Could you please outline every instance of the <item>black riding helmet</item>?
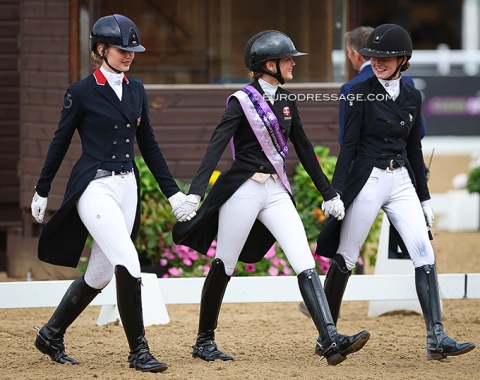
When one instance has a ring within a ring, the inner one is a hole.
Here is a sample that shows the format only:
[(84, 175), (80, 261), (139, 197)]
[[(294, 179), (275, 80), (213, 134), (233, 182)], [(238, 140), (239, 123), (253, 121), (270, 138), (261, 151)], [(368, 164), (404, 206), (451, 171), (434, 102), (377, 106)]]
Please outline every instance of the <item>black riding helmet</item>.
[(410, 36), (406, 30), (399, 25), (391, 24), (385, 24), (379, 26), (373, 30), (369, 37), (365, 48), (360, 49), (359, 53), (367, 57), (375, 57), (379, 58), (394, 57), (399, 57), (406, 56), (409, 60), (411, 57), (413, 48)]
[[(265, 73), (277, 79), (283, 85), (285, 82), (281, 75), (279, 64), (280, 59), (283, 58), (295, 56), (302, 56), (308, 54), (297, 51), (292, 41), (285, 33), (275, 30), (265, 30), (254, 35), (246, 44), (244, 52), (244, 59), (245, 67), (252, 71)], [(276, 61), (277, 69), (277, 73), (274, 73), (266, 69), (263, 64), (271, 60)]]
[(373, 30), (369, 37), (365, 48), (360, 49), (359, 53), (365, 57), (374, 58), (406, 57), (406, 60), (401, 62), (393, 74), (388, 79), (394, 78), (398, 72), (407, 70), (410, 65), (408, 61), (411, 59), (413, 47), (410, 36), (406, 30), (400, 26), (395, 24), (383, 24)]
[(138, 29), (134, 23), (128, 18), (122, 15), (115, 14), (113, 15), (105, 16), (96, 21), (91, 32), (91, 47), (92, 51), (96, 52), (96, 47), (97, 43), (101, 43), (113, 46), (125, 51), (140, 52), (144, 52), (145, 48), (140, 43), (140, 37)]

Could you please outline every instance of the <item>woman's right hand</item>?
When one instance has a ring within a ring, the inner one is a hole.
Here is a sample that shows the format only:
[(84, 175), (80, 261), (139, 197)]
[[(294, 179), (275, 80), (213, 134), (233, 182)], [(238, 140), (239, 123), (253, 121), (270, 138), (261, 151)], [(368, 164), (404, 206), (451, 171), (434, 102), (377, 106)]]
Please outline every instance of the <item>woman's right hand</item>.
[(31, 207), (32, 215), (38, 223), (42, 223), (44, 219), (45, 212), (47, 207), (47, 197), (40, 197), (36, 191), (32, 199)]
[(322, 203), (322, 212), (323, 210), (325, 216), (328, 218), (330, 215), (334, 217), (338, 220), (342, 220), (344, 218), (345, 214), (345, 209), (343, 201), (340, 198), (340, 196), (337, 192), (337, 196), (329, 200)]
[(196, 214), (197, 209), (198, 210), (201, 197), (198, 195), (193, 194), (189, 194), (183, 202), (175, 206), (172, 210), (175, 216), (179, 222), (183, 222), (191, 220)]

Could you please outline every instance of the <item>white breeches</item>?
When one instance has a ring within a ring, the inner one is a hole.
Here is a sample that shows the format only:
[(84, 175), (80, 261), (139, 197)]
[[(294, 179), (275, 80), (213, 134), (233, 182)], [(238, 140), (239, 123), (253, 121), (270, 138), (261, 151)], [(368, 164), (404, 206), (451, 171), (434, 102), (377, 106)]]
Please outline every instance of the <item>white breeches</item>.
[(413, 262), (414, 268), (434, 263), (435, 259), (432, 246), (428, 236), (428, 231), (420, 202), (409, 175), (408, 171), (404, 166), (392, 171), (373, 168), (368, 180), (347, 211), (341, 226), (340, 241), (339, 247), (337, 252), (345, 258), (346, 265), (349, 270), (354, 268), (359, 258), (360, 250), (368, 235), (371, 227), (380, 210), (382, 208), (402, 238)]
[(91, 181), (86, 189), (77, 202), (77, 210), (80, 217), (93, 239), (91, 255), (85, 275), (85, 280), (88, 285), (97, 289), (103, 289), (113, 277), (116, 265), (124, 265), (133, 277), (140, 278), (141, 274), (137, 251), (130, 237), (135, 218), (137, 205), (137, 185), (134, 173), (129, 174), (108, 176)]
[(250, 231), (256, 219), (262, 222), (271, 232), (286, 255), (295, 273), (299, 274), (305, 270), (316, 267), (308, 242), (303, 224), (293, 203), (288, 192), (280, 181), (275, 181), (271, 176), (263, 184), (251, 179), (247, 180), (219, 209), (219, 223), (216, 256), (224, 262), (226, 274), (232, 276), (239, 256)]

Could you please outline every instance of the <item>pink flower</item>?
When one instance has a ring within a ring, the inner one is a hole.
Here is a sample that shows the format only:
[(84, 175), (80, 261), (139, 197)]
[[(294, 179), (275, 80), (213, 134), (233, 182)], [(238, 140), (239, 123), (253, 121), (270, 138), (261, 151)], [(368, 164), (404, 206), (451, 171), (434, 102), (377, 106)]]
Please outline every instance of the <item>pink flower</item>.
[(205, 265), (203, 268), (204, 275), (207, 276), (211, 266), (209, 265)]
[(194, 261), (198, 260), (199, 256), (197, 252), (193, 250), (190, 250), (189, 254), (189, 258), (193, 261)]
[(192, 262), (189, 258), (185, 258), (184, 257), (183, 262), (185, 265), (190, 267), (190, 265), (191, 267), (193, 263)]
[(364, 261), (362, 257), (360, 256), (359, 255), (358, 264), (359, 266), (363, 266), (364, 265)]
[(180, 268), (171, 267), (173, 268), (169, 268), (168, 271), (170, 274), (171, 275), (175, 277), (179, 277), (182, 273), (184, 271)]
[(269, 259), (274, 257), (276, 254), (276, 252), (275, 243), (267, 252), (265, 256), (265, 258)]
[(279, 271), (278, 268), (274, 267), (270, 267), (268, 270), (269, 275), (272, 276), (277, 276), (279, 275)]
[(276, 258), (274, 258), (271, 260), (273, 265), (275, 266), (279, 266), (281, 263), (280, 264), (280, 259), (275, 257)]
[(330, 259), (328, 258), (322, 257), (324, 256), (318, 256), (320, 257), (316, 260), (320, 263), (320, 269), (324, 274), (327, 273), (328, 270), (330, 265)]
[(283, 268), (283, 271), (285, 275), (290, 275), (292, 272), (291, 268), (289, 266), (285, 265)]
[(206, 254), (207, 257), (214, 257), (216, 253), (216, 248), (212, 246), (208, 249), (208, 250)]
[(167, 266), (168, 264), (168, 260), (164, 258), (163, 258), (161, 259), (160, 260), (160, 266)]
[(256, 272), (255, 271), (255, 265), (252, 263), (246, 263), (245, 266), (245, 270), (250, 273)]

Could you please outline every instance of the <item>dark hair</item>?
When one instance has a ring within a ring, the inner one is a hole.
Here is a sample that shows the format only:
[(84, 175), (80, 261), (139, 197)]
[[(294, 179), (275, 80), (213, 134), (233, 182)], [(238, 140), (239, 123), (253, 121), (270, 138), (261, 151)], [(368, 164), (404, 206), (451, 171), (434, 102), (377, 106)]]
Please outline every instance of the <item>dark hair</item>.
[[(373, 32), (374, 28), (369, 26), (360, 26), (350, 31), (345, 33), (346, 41), (346, 46), (350, 48), (355, 51), (359, 51), (366, 46), (368, 38), (372, 32)], [(370, 59), (367, 57), (363, 57), (367, 60)]]

